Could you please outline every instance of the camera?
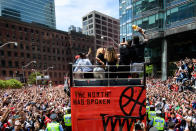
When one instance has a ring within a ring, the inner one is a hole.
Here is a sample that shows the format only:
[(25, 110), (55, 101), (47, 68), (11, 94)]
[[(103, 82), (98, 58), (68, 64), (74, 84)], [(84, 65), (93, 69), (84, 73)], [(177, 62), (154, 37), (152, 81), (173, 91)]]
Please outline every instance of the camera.
[(142, 122), (139, 120), (138, 120), (136, 124), (135, 122), (135, 130), (142, 130), (143, 126)]

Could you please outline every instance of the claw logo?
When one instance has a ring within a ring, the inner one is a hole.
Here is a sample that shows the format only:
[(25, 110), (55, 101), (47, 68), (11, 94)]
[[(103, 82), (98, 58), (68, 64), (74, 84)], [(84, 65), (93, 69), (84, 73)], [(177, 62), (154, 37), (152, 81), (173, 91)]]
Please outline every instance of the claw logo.
[[(146, 111), (145, 107), (146, 103), (146, 94), (145, 87), (127, 87), (121, 94), (120, 96), (119, 103), (121, 111), (123, 112), (124, 116), (117, 115), (113, 116), (111, 116), (107, 114), (100, 114), (100, 115), (102, 118), (103, 123), (104, 131), (107, 131), (109, 125), (111, 125), (111, 130), (114, 131), (117, 126), (118, 122), (119, 124), (119, 131), (123, 131), (125, 127), (126, 130), (129, 131), (132, 129), (133, 123), (134, 123), (139, 119), (144, 119), (144, 118)], [(112, 124), (109, 124), (110, 123)]]
[(141, 118), (145, 116), (145, 105), (146, 99), (145, 94), (146, 92), (144, 91), (144, 87), (127, 87), (122, 93), (120, 97), (119, 104), (122, 111), (126, 116), (128, 116), (141, 117)]

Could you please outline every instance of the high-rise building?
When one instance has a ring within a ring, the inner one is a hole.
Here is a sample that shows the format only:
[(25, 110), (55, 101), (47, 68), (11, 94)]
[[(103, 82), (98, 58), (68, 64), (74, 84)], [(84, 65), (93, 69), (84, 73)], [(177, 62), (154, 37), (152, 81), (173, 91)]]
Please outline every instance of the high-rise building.
[(54, 0), (0, 0), (0, 16), (2, 16), (8, 18), (16, 19), (22, 21), (30, 23), (33, 23), (42, 25), (47, 26), (51, 28), (56, 28), (55, 8), (54, 1)]
[[(192, 57), (196, 55), (196, 45), (194, 44), (195, 40), (196, 26), (196, 0), (119, 0), (120, 19), (121, 29), (121, 37), (129, 38), (128, 34), (131, 32), (133, 33), (131, 34), (138, 35), (133, 31), (128, 30), (131, 28), (131, 24), (137, 25), (141, 27), (146, 30), (146, 33), (149, 39), (148, 45), (145, 51), (145, 56), (148, 60), (148, 61), (154, 65), (154, 69), (162, 72), (162, 78), (166, 80), (167, 74), (167, 66), (169, 66), (169, 62), (175, 61), (181, 59), (185, 57)], [(130, 7), (132, 13), (125, 14), (128, 11)], [(127, 24), (132, 21), (130, 25)], [(131, 16), (129, 20), (129, 16)]]
[(89, 13), (82, 18), (83, 32), (83, 34), (90, 35), (96, 36), (95, 37), (95, 49), (105, 46), (105, 47), (111, 44), (119, 43), (119, 33), (120, 29), (119, 24), (119, 20), (107, 15), (101, 13), (96, 11), (93, 11)]
[(121, 42), (123, 38), (130, 39), (132, 38), (132, 31), (131, 27), (132, 23), (131, 24), (132, 20), (131, 22), (132, 18), (132, 7), (131, 3), (132, 5), (131, 1), (133, 0), (120, 0), (119, 3), (119, 10), (120, 26), (120, 40)]

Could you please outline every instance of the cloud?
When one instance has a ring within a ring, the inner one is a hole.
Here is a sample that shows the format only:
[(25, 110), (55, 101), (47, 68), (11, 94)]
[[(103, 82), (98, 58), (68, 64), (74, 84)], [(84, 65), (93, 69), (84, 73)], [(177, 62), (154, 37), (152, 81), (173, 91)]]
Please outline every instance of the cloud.
[(67, 31), (69, 26), (72, 25), (74, 25), (78, 27), (82, 27), (82, 17), (94, 10), (95, 10), (113, 17), (117, 18), (119, 17), (118, 12), (119, 14), (118, 4), (118, 0), (55, 0), (56, 4), (56, 19), (57, 29)]
[(71, 2), (71, 0), (55, 0), (55, 5), (58, 6), (62, 6), (69, 5)]

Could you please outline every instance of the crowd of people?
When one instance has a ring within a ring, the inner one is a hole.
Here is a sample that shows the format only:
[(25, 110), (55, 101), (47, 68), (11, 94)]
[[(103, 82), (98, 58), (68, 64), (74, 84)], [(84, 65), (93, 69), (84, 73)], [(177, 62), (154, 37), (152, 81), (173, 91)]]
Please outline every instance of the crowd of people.
[(55, 121), (60, 124), (62, 128), (60, 129), (65, 129), (65, 122), (64, 117), (66, 114), (67, 110), (69, 110), (69, 99), (65, 94), (63, 90), (63, 87), (49, 88), (39, 87), (32, 87), (30, 88), (14, 89), (0, 90), (0, 130), (3, 131), (30, 131), (37, 130), (35, 131), (43, 130), (47, 130), (47, 126), (49, 128), (47, 124), (53, 122), (51, 121)]
[(174, 75), (174, 77), (170, 77), (165, 81), (161, 81), (161, 79), (148, 78), (147, 81), (147, 109), (148, 124), (149, 128), (154, 126), (153, 119), (157, 116), (156, 112), (162, 113), (158, 115), (163, 118), (164, 123), (165, 123), (164, 127), (165, 129), (169, 129), (172, 131), (196, 131), (196, 96), (195, 83), (194, 68), (196, 60), (187, 58), (184, 60), (182, 60), (176, 63), (176, 64), (178, 68)]

